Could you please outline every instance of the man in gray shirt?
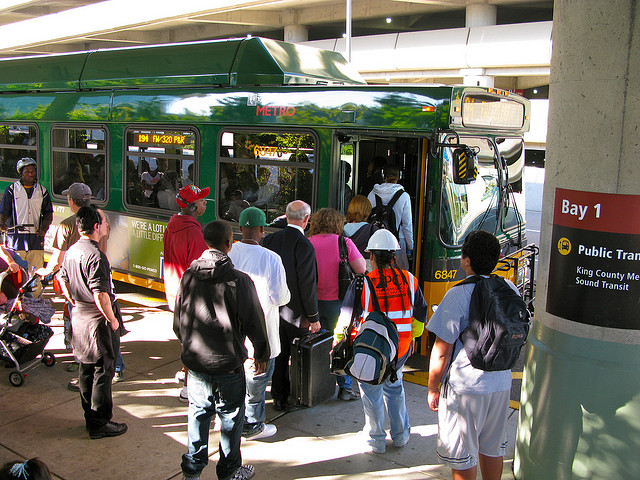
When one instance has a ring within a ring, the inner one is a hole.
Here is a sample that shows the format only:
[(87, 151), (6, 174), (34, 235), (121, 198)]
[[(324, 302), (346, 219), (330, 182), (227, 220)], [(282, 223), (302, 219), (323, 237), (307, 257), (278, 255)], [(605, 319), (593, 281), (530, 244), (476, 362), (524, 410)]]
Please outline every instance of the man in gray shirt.
[(72, 320), (72, 336), (71, 340), (75, 355), (80, 363), (79, 374), (79, 388), (86, 426), (92, 439), (121, 435), (127, 431), (127, 424), (111, 422), (113, 406), (111, 384), (115, 371), (116, 357), (120, 343), (120, 335), (123, 328), (121, 319), (112, 286), (111, 270), (107, 257), (98, 247), (98, 242), (108, 232), (108, 222), (104, 213), (93, 206), (83, 206), (76, 214), (76, 222), (81, 238), (70, 247), (65, 256), (61, 273), (61, 285), (64, 295), (74, 308)]

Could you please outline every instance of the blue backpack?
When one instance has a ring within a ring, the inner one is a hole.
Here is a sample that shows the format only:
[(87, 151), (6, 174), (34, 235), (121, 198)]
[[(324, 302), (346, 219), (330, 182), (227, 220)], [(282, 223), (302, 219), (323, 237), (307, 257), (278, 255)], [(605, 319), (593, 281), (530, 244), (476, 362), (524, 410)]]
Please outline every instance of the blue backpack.
[(353, 355), (347, 363), (345, 370), (351, 376), (362, 382), (374, 385), (382, 384), (389, 377), (393, 383), (397, 380), (396, 368), (399, 340), (398, 330), (395, 324), (386, 314), (381, 311), (374, 287), (369, 277), (365, 276), (372, 299), (373, 311), (369, 314), (361, 325), (352, 345)]

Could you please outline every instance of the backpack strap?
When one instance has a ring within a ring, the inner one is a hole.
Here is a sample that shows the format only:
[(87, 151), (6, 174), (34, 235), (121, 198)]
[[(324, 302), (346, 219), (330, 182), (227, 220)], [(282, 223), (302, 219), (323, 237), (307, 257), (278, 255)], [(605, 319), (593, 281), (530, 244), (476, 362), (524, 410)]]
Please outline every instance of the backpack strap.
[(382, 313), (386, 313), (381, 310), (377, 295), (373, 283), (369, 277), (365, 274), (365, 278), (367, 282), (369, 294), (365, 300), (367, 306), (370, 298), (372, 305), (372, 310)]
[[(377, 295), (373, 283), (370, 278), (366, 275), (364, 275), (368, 285), (371, 297), (372, 309), (385, 315), (386, 317), (386, 313), (381, 310)], [(390, 364), (391, 368), (391, 372), (389, 378), (389, 379), (393, 384), (398, 380), (397, 373), (398, 351), (396, 348), (396, 354)], [(393, 321), (390, 318), (389, 320), (394, 326), (397, 330), (397, 327)], [(368, 304), (368, 297), (367, 299), (367, 306)]]
[(396, 192), (391, 199), (387, 205), (388, 208), (392, 208), (402, 195), (402, 194), (406, 192), (402, 188)]
[(376, 207), (380, 207), (384, 206), (383, 204), (380, 196), (376, 194), (374, 194), (376, 202)]
[(343, 235), (339, 235), (338, 238), (339, 251), (339, 255), (341, 260), (348, 261), (348, 250), (345, 237)]
[(358, 321), (359, 317), (363, 310), (361, 299), (362, 294), (364, 286), (364, 279), (365, 275), (361, 274), (357, 274), (355, 279), (354, 302), (352, 309), (352, 313), (351, 318), (349, 325), (345, 329), (345, 337), (350, 339), (351, 332), (356, 328)]
[(459, 286), (467, 284), (476, 284), (480, 282), (483, 277), (479, 275), (470, 275), (463, 280), (453, 286)]

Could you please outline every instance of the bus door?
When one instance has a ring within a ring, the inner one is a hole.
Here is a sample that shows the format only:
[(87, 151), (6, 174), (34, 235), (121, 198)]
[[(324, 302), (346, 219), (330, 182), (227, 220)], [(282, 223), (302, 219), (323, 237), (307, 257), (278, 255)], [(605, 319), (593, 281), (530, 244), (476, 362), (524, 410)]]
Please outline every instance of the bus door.
[(398, 182), (409, 195), (411, 200), (412, 224), (412, 231), (414, 243), (413, 256), (410, 260), (410, 270), (415, 273), (416, 258), (420, 251), (420, 244), (424, 225), (421, 216), (424, 212), (424, 175), (426, 164), (426, 139), (413, 136), (403, 136), (391, 134), (362, 135), (357, 132), (337, 132), (334, 141), (334, 159), (332, 163), (333, 195), (332, 206), (346, 215), (350, 200), (357, 194), (368, 196), (374, 185), (384, 183), (383, 176), (384, 165), (391, 164), (398, 166), (400, 170), (400, 178)]

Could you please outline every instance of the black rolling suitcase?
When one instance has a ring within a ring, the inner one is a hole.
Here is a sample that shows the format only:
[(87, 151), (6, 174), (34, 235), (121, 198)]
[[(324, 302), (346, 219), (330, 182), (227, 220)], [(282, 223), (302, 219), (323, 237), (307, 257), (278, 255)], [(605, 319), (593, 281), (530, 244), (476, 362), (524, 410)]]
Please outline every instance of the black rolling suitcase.
[(292, 351), (290, 376), (291, 382), (291, 395), (301, 405), (312, 407), (332, 397), (335, 393), (336, 380), (330, 369), (330, 353), (332, 346), (332, 332), (323, 331), (308, 335), (294, 340)]

